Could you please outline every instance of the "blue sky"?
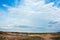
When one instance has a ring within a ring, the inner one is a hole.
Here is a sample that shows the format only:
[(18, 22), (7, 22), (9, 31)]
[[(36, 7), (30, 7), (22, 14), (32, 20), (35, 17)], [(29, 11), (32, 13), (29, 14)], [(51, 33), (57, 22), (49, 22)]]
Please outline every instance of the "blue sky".
[(9, 31), (18, 32), (32, 32), (36, 33), (39, 32), (37, 33), (44, 32), (60, 32), (60, 7), (59, 9), (60, 5), (60, 1), (58, 0), (59, 1), (55, 0), (5, 0), (7, 1), (3, 0), (0, 0), (0, 31), (7, 31), (11, 32)]

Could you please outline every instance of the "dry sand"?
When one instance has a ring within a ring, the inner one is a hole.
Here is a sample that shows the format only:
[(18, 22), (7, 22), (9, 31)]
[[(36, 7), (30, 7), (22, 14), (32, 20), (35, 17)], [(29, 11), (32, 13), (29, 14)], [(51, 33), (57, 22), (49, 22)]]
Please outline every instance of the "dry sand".
[(50, 34), (52, 33), (24, 33), (12, 32), (0, 32), (0, 40), (60, 40), (60, 33), (56, 33)]

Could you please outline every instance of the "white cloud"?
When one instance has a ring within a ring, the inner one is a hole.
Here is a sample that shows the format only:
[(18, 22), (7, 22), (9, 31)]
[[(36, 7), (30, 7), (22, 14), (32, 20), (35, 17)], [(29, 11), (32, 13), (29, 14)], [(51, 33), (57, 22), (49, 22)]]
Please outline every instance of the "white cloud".
[[(7, 13), (4, 12), (5, 14), (3, 15), (3, 17), (2, 16), (0, 18), (2, 18), (2, 20), (1, 20), (2, 22), (0, 23), (1, 26), (8, 26), (8, 27), (4, 27), (5, 29), (9, 29), (10, 30), (11, 29), (12, 31), (16, 29), (16, 31), (24, 31), (24, 30), (27, 31), (28, 30), (30, 32), (31, 31), (31, 32), (48, 32), (49, 31), (49, 32), (52, 32), (52, 31), (57, 31), (59, 28), (56, 28), (56, 27), (50, 27), (50, 28), (48, 26), (49, 21), (55, 21), (55, 18), (56, 20), (60, 20), (59, 18), (60, 18), (59, 14), (60, 15), (60, 11), (59, 11), (60, 9), (55, 7), (52, 7), (53, 3), (51, 3), (46, 5), (44, 4), (44, 0), (42, 0), (38, 2), (35, 2), (33, 0), (25, 0), (23, 4), (18, 6), (18, 7), (15, 7), (13, 8), (13, 7), (8, 7), (8, 12)], [(25, 29), (25, 28), (20, 28), (18, 29), (18, 27), (14, 27), (15, 25), (27, 25), (27, 26), (33, 26), (31, 28), (29, 27)], [(40, 29), (38, 29), (38, 27), (40, 28), (41, 27), (43, 28), (40, 30)], [(6, 5), (4, 5), (5, 7)], [(12, 28), (14, 28), (13, 30)], [(3, 13), (3, 12), (1, 11)], [(3, 23), (1, 24), (1, 23)], [(9, 29), (9, 28), (11, 28)], [(43, 30), (41, 31), (41, 30)], [(2, 28), (3, 28), (3, 27)], [(47, 30), (48, 30), (48, 31)]]

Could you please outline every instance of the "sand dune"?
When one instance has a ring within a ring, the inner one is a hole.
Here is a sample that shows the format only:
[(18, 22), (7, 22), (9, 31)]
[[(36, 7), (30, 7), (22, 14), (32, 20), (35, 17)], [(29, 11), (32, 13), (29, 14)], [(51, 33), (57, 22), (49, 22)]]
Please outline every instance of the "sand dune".
[(60, 40), (60, 33), (24, 33), (12, 32), (0, 32), (0, 40)]

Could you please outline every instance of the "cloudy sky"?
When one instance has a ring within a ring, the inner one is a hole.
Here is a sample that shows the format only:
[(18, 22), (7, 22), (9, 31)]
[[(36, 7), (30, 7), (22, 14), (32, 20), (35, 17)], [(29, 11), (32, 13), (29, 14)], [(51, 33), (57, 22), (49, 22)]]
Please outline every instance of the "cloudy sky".
[(31, 32), (35, 33), (46, 32), (60, 32), (60, 0), (0, 0), (0, 31), (5, 31), (12, 32), (10, 31), (15, 32)]

